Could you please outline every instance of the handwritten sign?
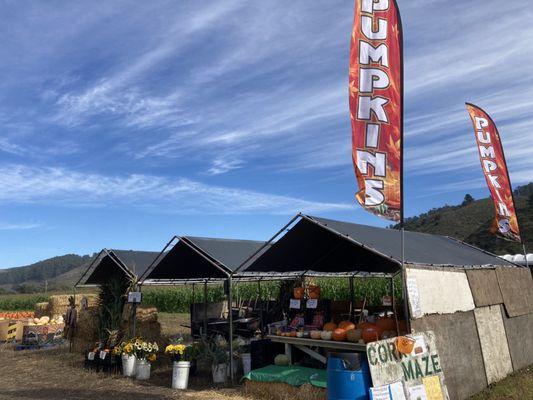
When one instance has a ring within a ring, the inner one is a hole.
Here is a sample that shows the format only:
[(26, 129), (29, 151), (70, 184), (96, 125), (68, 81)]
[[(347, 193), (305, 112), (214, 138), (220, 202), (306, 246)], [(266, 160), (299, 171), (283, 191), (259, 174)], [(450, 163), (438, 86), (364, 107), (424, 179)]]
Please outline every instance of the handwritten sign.
[(128, 303), (141, 303), (142, 299), (142, 292), (129, 292), (128, 295)]
[(306, 308), (311, 309), (316, 309), (318, 304), (318, 300), (316, 299), (308, 299), (306, 304)]
[(444, 399), (440, 382), (440, 379), (438, 375), (434, 375), (424, 378), (423, 377), (423, 382), (428, 400), (444, 400)]
[(301, 301), (298, 299), (290, 299), (290, 303), (289, 308), (294, 309), (300, 309)]
[(417, 281), (415, 277), (408, 277), (406, 280), (407, 291), (411, 314), (413, 318), (421, 318), (423, 315), (420, 305), (420, 301), (419, 292)]
[(89, 352), (87, 356), (87, 359), (91, 361), (93, 361), (95, 357), (95, 353), (93, 352)]
[[(439, 354), (435, 342), (435, 336), (433, 331), (428, 331), (407, 335), (415, 340), (414, 350), (409, 354), (405, 355), (398, 352), (396, 348), (396, 338), (387, 339), (366, 344), (366, 351), (373, 383), (376, 386), (386, 386), (398, 381), (403, 382), (408, 393), (411, 387), (420, 386), (424, 389), (424, 396), (426, 384), (424, 381), (425, 378), (436, 376), (443, 395), (442, 399), (437, 398), (423, 397), (423, 400), (427, 398), (433, 400), (449, 400)], [(430, 380), (426, 383), (432, 391), (435, 385), (436, 380)], [(418, 396), (421, 390), (414, 389), (415, 394)]]

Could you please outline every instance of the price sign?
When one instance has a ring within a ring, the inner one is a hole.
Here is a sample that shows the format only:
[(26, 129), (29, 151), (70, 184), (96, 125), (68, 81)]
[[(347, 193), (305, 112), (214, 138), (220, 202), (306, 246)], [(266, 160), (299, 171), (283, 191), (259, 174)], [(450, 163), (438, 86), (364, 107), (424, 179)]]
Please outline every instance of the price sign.
[(89, 352), (87, 356), (88, 360), (93, 361), (95, 357), (95, 353), (93, 352)]
[(100, 351), (99, 355), (100, 359), (104, 360), (106, 358), (107, 354), (107, 352), (106, 352), (102, 350), (103, 351)]
[(316, 309), (318, 304), (318, 299), (308, 299), (307, 302), (306, 307), (309, 309)]
[(142, 297), (142, 292), (129, 292), (128, 295), (128, 303), (141, 303)]
[(289, 308), (294, 309), (300, 309), (301, 301), (298, 299), (290, 299), (290, 303)]

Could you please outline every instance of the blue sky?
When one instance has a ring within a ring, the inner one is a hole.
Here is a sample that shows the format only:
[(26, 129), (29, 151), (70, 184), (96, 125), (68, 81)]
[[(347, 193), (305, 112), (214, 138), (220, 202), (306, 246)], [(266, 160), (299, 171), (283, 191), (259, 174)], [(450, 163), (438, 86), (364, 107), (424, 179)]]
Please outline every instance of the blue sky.
[[(3, 20), (0, 36), (0, 267), (18, 266), (62, 253), (92, 253), (104, 247), (160, 250), (173, 234), (267, 239), (297, 211), (384, 227), (388, 223), (363, 211), (354, 201), (355, 183), (351, 158), (347, 87), (349, 40), (353, 15), (353, 1), (204, 1), (78, 1), (2, 2), (0, 9)], [(531, 149), (525, 138), (532, 139), (533, 75), (533, 8), (522, 2), (425, 0), (400, 0), (405, 40), (405, 179), (406, 215), (413, 215), (439, 205), (459, 203), (467, 192), (479, 198), (488, 195), (478, 161), (471, 124), (463, 105), (467, 100), (487, 109), (499, 126), (514, 186), (533, 180)]]

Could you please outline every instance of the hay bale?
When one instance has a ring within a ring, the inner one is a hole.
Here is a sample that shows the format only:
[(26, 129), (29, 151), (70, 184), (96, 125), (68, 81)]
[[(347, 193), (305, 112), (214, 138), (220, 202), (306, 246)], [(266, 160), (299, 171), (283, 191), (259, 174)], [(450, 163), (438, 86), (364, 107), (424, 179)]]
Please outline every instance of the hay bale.
[(98, 318), (99, 311), (98, 307), (91, 307), (85, 310), (79, 310), (78, 317), (77, 326), (73, 336), (72, 345), (74, 351), (81, 352), (93, 348), (99, 337), (98, 326), (99, 322)]
[[(161, 334), (161, 324), (158, 322), (144, 322), (136, 321), (136, 334), (134, 335), (141, 337), (147, 341), (156, 342), (161, 346), (164, 341)], [(132, 327), (132, 323), (129, 322), (122, 328), (125, 333), (126, 337), (130, 337), (133, 331)]]
[(309, 384), (305, 384), (300, 387), (295, 387), (285, 383), (275, 382), (262, 382), (246, 380), (244, 388), (246, 394), (251, 397), (269, 400), (326, 400), (326, 389), (319, 388)]
[[(69, 298), (73, 295), (53, 295), (49, 297), (48, 306), (46, 311), (48, 316), (55, 315), (65, 315), (66, 311), (69, 306)], [(81, 308), (82, 301), (86, 301), (89, 307), (93, 307), (97, 305), (98, 301), (98, 294), (79, 294), (75, 296), (75, 303), (79, 310)]]
[(34, 316), (35, 318), (39, 318), (43, 316), (47, 316), (48, 315), (47, 312), (49, 305), (49, 303), (47, 302), (39, 302), (41, 303), (36, 303), (34, 307)]
[[(138, 322), (144, 322), (148, 323), (153, 322), (158, 322), (158, 311), (156, 307), (150, 306), (142, 306), (138, 305), (136, 312), (136, 318)], [(124, 322), (130, 322), (131, 318), (131, 304), (126, 304), (123, 311), (122, 318)]]

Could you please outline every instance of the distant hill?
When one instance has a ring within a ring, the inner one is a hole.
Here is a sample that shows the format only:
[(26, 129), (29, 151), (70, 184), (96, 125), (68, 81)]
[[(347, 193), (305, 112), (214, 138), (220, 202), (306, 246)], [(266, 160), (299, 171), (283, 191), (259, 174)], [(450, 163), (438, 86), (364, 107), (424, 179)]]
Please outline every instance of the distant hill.
[[(515, 254), (522, 253), (521, 245), (498, 238), (489, 231), (494, 215), (493, 201), (489, 198), (476, 200), (467, 194), (463, 203), (459, 205), (439, 207), (414, 217), (407, 218), (405, 222), (405, 229), (415, 231), (452, 236), (460, 240), (497, 254)], [(515, 191), (515, 198), (518, 216), (522, 235), (525, 240), (528, 251), (533, 253), (533, 182), (527, 185), (518, 187)], [(398, 228), (397, 224), (394, 228)]]
[(63, 289), (67, 287), (72, 287), (88, 264), (92, 259), (93, 256), (87, 255), (82, 256), (74, 254), (68, 254), (66, 255), (58, 256), (37, 262), (26, 266), (4, 269), (0, 269), (0, 287), (5, 291), (31, 292), (38, 291), (43, 291), (46, 285), (48, 290), (54, 290)]

